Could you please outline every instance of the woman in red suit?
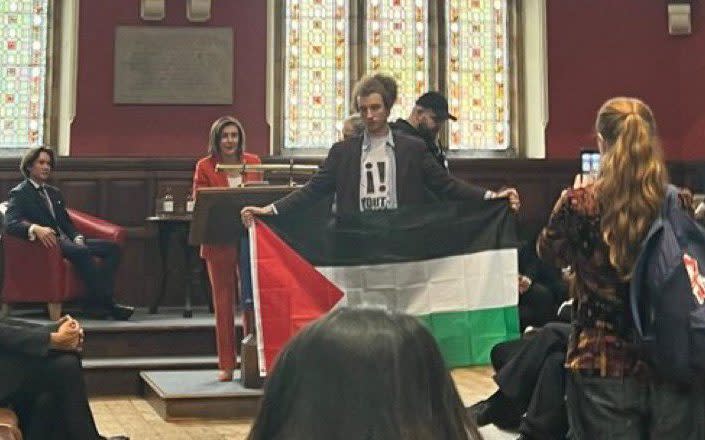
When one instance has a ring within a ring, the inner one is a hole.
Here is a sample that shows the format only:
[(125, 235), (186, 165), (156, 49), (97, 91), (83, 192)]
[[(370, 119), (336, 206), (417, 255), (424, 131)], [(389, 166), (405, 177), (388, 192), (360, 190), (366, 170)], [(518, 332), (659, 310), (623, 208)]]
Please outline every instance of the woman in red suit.
[[(201, 245), (201, 257), (205, 259), (212, 290), (216, 321), (216, 334), (219, 369), (218, 381), (232, 380), (236, 357), (235, 348), (234, 313), (234, 300), (237, 290), (236, 270), (238, 258), (236, 245)], [(197, 195), (198, 189), (204, 187), (231, 187), (239, 185), (243, 180), (239, 173), (230, 173), (223, 171), (216, 171), (216, 164), (254, 164), (261, 163), (257, 155), (245, 152), (246, 143), (244, 127), (238, 120), (230, 116), (223, 116), (215, 121), (211, 126), (209, 138), (208, 156), (198, 161), (195, 172), (193, 186), (194, 199)], [(244, 182), (261, 179), (261, 173), (245, 173)]]

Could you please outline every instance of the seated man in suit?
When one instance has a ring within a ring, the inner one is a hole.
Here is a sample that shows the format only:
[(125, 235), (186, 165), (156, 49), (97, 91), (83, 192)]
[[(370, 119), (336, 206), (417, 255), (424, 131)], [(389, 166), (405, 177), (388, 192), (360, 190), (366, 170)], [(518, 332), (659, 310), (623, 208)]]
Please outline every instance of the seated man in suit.
[[(81, 360), (78, 353), (82, 345), (84, 333), (79, 323), (67, 315), (58, 322), (49, 326), (35, 325), (18, 320), (0, 319), (0, 406), (10, 405), (17, 413), (25, 440), (81, 439), (90, 440), (105, 440), (98, 432), (88, 402), (82, 373)], [(114, 436), (110, 440), (130, 440), (124, 436)]]
[(499, 197), (506, 197), (514, 210), (519, 209), (519, 196), (515, 189), (509, 189), (496, 193), (462, 181), (451, 176), (433, 157), (422, 140), (390, 130), (388, 120), (395, 96), (390, 90), (394, 80), (390, 78), (381, 80), (379, 74), (359, 81), (353, 93), (353, 99), (365, 125), (364, 134), (334, 144), (330, 150), (323, 166), (304, 187), (265, 207), (246, 206), (241, 211), (243, 223), (249, 226), (255, 215), (283, 214), (310, 207), (315, 201), (334, 193), (336, 198), (336, 214), (343, 215), (357, 212), (390, 210), (427, 201), (426, 194), (428, 190), (438, 196), (448, 200), (483, 199)]
[[(119, 247), (114, 243), (106, 240), (86, 239), (79, 234), (68, 215), (63, 197), (59, 189), (46, 184), (55, 163), (54, 151), (46, 147), (36, 147), (28, 151), (22, 159), (20, 169), (26, 179), (10, 191), (6, 222), (8, 233), (31, 241), (38, 240), (47, 248), (59, 246), (65, 258), (72, 262), (87, 288), (87, 295), (83, 302), (89, 317), (100, 318), (113, 317), (120, 320), (128, 320), (134, 308), (117, 304), (113, 301), (113, 280), (120, 258)], [(102, 264), (95, 264), (94, 256), (102, 258)]]

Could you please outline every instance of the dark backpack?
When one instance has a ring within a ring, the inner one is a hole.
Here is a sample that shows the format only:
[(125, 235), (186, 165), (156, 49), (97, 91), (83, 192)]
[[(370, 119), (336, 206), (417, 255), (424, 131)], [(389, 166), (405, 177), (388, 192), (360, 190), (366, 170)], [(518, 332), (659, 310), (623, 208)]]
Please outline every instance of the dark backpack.
[(630, 304), (638, 340), (642, 343), (651, 362), (657, 373), (665, 379), (686, 384), (702, 377), (705, 372), (705, 300), (705, 230), (684, 210), (679, 206), (678, 190), (669, 184), (661, 212), (642, 243), (642, 249), (636, 261), (630, 286)]

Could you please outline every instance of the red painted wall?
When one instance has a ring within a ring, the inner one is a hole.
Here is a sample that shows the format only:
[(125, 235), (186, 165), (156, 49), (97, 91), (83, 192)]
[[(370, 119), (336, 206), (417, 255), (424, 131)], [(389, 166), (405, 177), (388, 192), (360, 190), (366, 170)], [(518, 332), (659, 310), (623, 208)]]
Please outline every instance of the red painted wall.
[[(582, 146), (593, 145), (592, 128), (596, 111), (604, 100), (615, 95), (637, 96), (645, 100), (655, 111), (668, 159), (705, 159), (705, 37), (705, 8), (697, 2), (693, 5), (693, 36), (673, 37), (667, 34), (666, 0), (548, 0), (549, 122), (547, 129), (547, 158), (574, 158)], [(204, 152), (208, 129), (212, 120), (225, 113), (235, 113), (246, 126), (250, 151), (263, 155), (268, 154), (269, 131), (265, 120), (266, 74), (266, 0), (213, 0), (212, 19), (205, 26), (234, 26), (235, 33), (234, 106), (120, 106), (112, 104), (113, 58), (114, 31), (117, 25), (173, 26), (204, 26), (190, 23), (185, 19), (185, 0), (167, 0), (167, 19), (156, 23), (142, 22), (139, 18), (139, 0), (91, 1), (80, 2), (79, 59), (77, 113), (72, 130), (71, 154), (75, 156), (199, 156)]]
[(592, 131), (595, 115), (603, 101), (613, 96), (623, 95), (640, 97), (650, 105), (657, 119), (667, 158), (672, 159), (705, 158), (705, 84), (705, 60), (701, 55), (705, 49), (705, 16), (702, 7), (695, 2), (693, 9), (693, 35), (685, 37), (668, 36), (666, 0), (561, 0), (548, 2), (547, 20), (548, 24), (549, 102), (550, 119), (547, 131), (547, 158), (575, 158), (581, 146), (594, 145)]
[(696, 159), (705, 159), (705, 56), (705, 5), (701, 2), (693, 2), (693, 24), (694, 30), (693, 35), (683, 38), (679, 48), (680, 66), (678, 86), (681, 99), (680, 108), (673, 106), (671, 110), (671, 117), (680, 118), (682, 122), (681, 151), (681, 159), (689, 160)]
[[(216, 0), (212, 1), (211, 20), (204, 24), (189, 23), (186, 17), (185, 0), (167, 0), (166, 19), (158, 22), (144, 22), (139, 19), (139, 0), (100, 1), (90, 0), (80, 2), (79, 52), (78, 85), (75, 122), (72, 127), (71, 156), (154, 156), (159, 157), (200, 156), (205, 153), (209, 128), (212, 121), (223, 114), (235, 114), (243, 123), (247, 132), (249, 150), (261, 154), (268, 154), (269, 132), (265, 119), (266, 24), (266, 0)], [(113, 82), (114, 32), (118, 25), (163, 26), (233, 26), (235, 39), (234, 105), (200, 105), (182, 106), (142, 105), (116, 105), (112, 104)]]

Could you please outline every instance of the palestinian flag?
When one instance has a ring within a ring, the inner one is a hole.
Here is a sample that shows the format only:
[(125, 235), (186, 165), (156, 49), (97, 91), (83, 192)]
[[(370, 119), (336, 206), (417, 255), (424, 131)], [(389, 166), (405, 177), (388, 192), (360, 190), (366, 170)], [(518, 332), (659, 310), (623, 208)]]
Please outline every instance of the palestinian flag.
[(278, 352), (299, 329), (336, 306), (375, 305), (414, 315), (426, 323), (437, 340), (449, 367), (488, 363), (490, 349), (497, 343), (518, 337), (517, 301), (518, 297), (517, 239), (515, 219), (505, 200), (413, 206), (382, 213), (361, 213), (349, 218), (339, 218), (323, 215), (316, 209), (291, 215), (260, 218), (249, 231), (251, 284), (254, 299), (260, 366), (263, 376), (272, 365)]

